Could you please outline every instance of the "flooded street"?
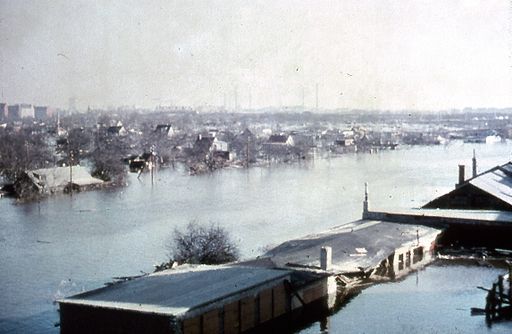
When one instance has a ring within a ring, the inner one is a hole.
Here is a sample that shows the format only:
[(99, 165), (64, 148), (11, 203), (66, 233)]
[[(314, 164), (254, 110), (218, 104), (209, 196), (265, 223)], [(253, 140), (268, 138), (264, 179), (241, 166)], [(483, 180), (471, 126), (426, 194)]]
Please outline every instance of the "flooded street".
[[(275, 165), (263, 168), (221, 170), (213, 174), (191, 177), (182, 170), (161, 170), (152, 186), (149, 175), (143, 175), (139, 181), (134, 174), (130, 175), (128, 188), (56, 196), (40, 202), (16, 205), (9, 199), (0, 199), (0, 299), (0, 332), (59, 332), (53, 325), (59, 321), (54, 299), (101, 286), (116, 276), (135, 275), (153, 270), (153, 265), (167, 259), (166, 245), (174, 229), (195, 220), (201, 223), (215, 222), (229, 230), (239, 245), (244, 259), (260, 255), (266, 247), (352, 221), (361, 217), (364, 182), (368, 182), (370, 189), (370, 209), (384, 209), (418, 207), (451, 189), (457, 180), (457, 165), (465, 162), (469, 174), (472, 150), (476, 149), (478, 168), (482, 171), (510, 160), (512, 149), (510, 144), (485, 145), (454, 142), (446, 146), (405, 148), (373, 154), (352, 154), (289, 165)], [(361, 333), (366, 332), (447, 332), (473, 333), (488, 330), (482, 317), (469, 317), (469, 308), (483, 306), (485, 295), (476, 286), (488, 286), (500, 272), (490, 268), (451, 266), (432, 266), (401, 282), (376, 286), (364, 291), (330, 319), (331, 332)], [(499, 333), (512, 330), (510, 324), (495, 325), (490, 331)], [(319, 324), (313, 324), (305, 333), (319, 332)]]

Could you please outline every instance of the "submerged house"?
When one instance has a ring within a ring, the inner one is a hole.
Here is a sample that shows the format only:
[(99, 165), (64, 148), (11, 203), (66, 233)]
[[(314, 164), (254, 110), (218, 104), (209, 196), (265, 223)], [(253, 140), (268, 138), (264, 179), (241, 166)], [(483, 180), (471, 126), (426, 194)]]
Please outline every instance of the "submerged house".
[(155, 134), (160, 135), (171, 137), (175, 134), (175, 131), (171, 124), (158, 124), (155, 129)]
[(281, 134), (277, 135), (271, 135), (266, 142), (264, 142), (262, 146), (264, 154), (268, 156), (285, 158), (291, 153), (295, 145), (294, 138), (290, 135)]
[(111, 126), (107, 128), (107, 135), (112, 136), (123, 136), (127, 135), (128, 132), (127, 131), (124, 127), (123, 125), (119, 124), (115, 126)]
[(137, 173), (142, 171), (146, 169), (150, 170), (162, 159), (154, 152), (146, 152), (140, 155), (131, 155), (123, 161), (129, 165), (130, 172)]
[(196, 158), (201, 160), (206, 158), (209, 153), (211, 150), (212, 145), (214, 141), (214, 137), (204, 136), (200, 134), (201, 135), (198, 135), (196, 140), (193, 145), (192, 150), (192, 155)]
[[(254, 263), (208, 266), (207, 265), (187, 266), (167, 270), (60, 300), (61, 333), (181, 333), (185, 334), (198, 333), (239, 333), (261, 328), (277, 321), (285, 321), (290, 312), (301, 307), (303, 303), (310, 303), (323, 297), (325, 275), (310, 273), (301, 274), (288, 270), (278, 269), (262, 260)], [(301, 292), (300, 285), (311, 280), (320, 282)]]
[(427, 203), (423, 208), (436, 209), (496, 210), (505, 211), (512, 211), (512, 161), (486, 171), (477, 175), (476, 172), (476, 161), (473, 157), (473, 177), (465, 181), (463, 164), (459, 166), (459, 181), (454, 190)]
[(105, 182), (97, 178), (92, 177), (85, 167), (77, 165), (72, 167), (59, 167), (40, 169), (25, 172), (17, 179), (13, 185), (15, 196), (19, 198), (28, 198), (39, 195), (47, 195), (60, 192), (75, 191), (85, 190), (102, 184)]
[(288, 135), (281, 134), (279, 135), (271, 135), (268, 140), (265, 144), (267, 146), (274, 146), (272, 147), (279, 146), (294, 146), (294, 140), (292, 136)]
[(430, 251), (440, 229), (414, 225), (401, 225), (383, 221), (361, 220), (348, 224), (342, 225), (321, 233), (285, 242), (269, 251), (260, 258), (243, 262), (220, 265), (185, 265), (136, 278), (59, 300), (61, 333), (175, 333), (186, 334), (273, 333), (288, 332), (293, 328), (324, 316), (336, 305), (337, 300), (357, 288), (360, 282), (379, 281), (398, 278), (432, 261)]

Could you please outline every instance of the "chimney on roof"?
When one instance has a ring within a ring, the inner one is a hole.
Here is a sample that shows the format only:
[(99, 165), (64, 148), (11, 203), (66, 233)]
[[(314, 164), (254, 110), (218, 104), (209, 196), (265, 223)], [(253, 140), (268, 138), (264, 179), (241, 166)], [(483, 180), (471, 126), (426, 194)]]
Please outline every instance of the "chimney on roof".
[(332, 248), (327, 246), (321, 248), (320, 257), (320, 265), (321, 269), (325, 271), (331, 269), (332, 261)]
[(477, 163), (476, 158), (475, 149), (473, 149), (472, 167), (472, 177), (476, 177), (477, 173)]
[(465, 165), (458, 165), (459, 171), (458, 183), (457, 183), (456, 187), (458, 187), (462, 185), (464, 183), (465, 179)]

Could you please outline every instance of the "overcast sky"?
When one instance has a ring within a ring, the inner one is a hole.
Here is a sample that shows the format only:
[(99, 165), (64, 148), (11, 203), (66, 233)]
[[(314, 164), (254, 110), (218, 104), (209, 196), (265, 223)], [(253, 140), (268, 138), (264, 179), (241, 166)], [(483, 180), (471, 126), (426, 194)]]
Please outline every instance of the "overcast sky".
[(1, 100), (10, 103), (22, 102), (67, 107), (69, 97), (76, 96), (78, 108), (132, 105), (151, 107), (162, 105), (233, 105), (236, 90), (240, 107), (286, 106), (298, 105), (315, 106), (315, 87), (318, 83), (320, 108), (404, 109), (431, 110), (470, 107), (512, 107), (512, 5), (507, 1), (409, 1), (360, 0), (318, 1), (82, 1), (42, 1), (0, 0)]

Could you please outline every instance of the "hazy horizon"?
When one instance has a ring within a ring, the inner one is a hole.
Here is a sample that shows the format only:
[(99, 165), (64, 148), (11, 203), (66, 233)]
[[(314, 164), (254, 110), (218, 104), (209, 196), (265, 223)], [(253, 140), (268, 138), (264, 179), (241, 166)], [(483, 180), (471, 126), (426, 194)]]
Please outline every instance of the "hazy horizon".
[(149, 3), (138, 1), (0, 1), (0, 21), (1, 101), (9, 103), (30, 103), (67, 108), (69, 99), (74, 97), (78, 108), (132, 105), (147, 108), (163, 105), (191, 106), (220, 106), (259, 109), (304, 105), (309, 110), (316, 108), (316, 88), (318, 84), (318, 105), (320, 109), (413, 110), (427, 111), (471, 108), (507, 108), (512, 106), (512, 9), (508, 1), (305, 1), (264, 2), (260, 1), (154, 1)]

